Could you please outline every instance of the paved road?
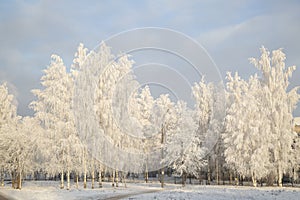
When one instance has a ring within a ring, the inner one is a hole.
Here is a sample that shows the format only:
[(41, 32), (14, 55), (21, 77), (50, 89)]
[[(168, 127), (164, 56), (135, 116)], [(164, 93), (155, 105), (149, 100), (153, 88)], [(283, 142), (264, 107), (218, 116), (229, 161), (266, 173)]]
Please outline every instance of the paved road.
[(158, 190), (147, 190), (134, 193), (124, 194), (111, 197), (107, 198), (104, 199), (109, 200), (117, 200), (124, 199), (126, 198), (131, 199), (130, 197), (137, 195), (148, 193), (153, 193), (158, 192), (163, 190), (159, 189), (156, 189)]
[(7, 197), (0, 193), (0, 200), (13, 200), (8, 198)]

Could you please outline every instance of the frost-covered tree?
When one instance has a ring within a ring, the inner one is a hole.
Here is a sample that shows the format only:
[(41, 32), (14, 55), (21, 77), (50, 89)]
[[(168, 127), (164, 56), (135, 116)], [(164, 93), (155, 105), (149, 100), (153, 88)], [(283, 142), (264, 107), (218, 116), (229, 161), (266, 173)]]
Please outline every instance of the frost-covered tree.
[[(225, 108), (224, 97), (224, 89), (222, 84), (206, 83), (204, 77), (203, 77), (200, 82), (195, 84), (192, 88), (192, 94), (195, 100), (195, 119), (197, 123), (198, 128), (197, 133), (199, 138), (201, 142), (201, 146), (205, 152), (208, 163), (209, 164), (212, 162), (211, 160), (215, 161), (215, 172), (217, 181), (219, 181), (219, 167), (222, 156), (222, 152), (220, 151), (222, 144), (220, 138), (219, 140), (220, 135), (223, 130), (224, 112)], [(208, 164), (208, 181), (210, 181), (210, 166)]]
[(147, 137), (151, 136), (153, 133), (153, 124), (154, 112), (153, 114), (154, 109), (155, 101), (151, 93), (149, 86), (146, 85), (139, 93), (134, 93), (131, 103), (131, 115), (135, 117), (139, 122), (142, 130), (141, 131), (143, 135), (141, 136)]
[[(129, 130), (133, 130), (126, 107), (128, 103), (131, 91), (136, 87), (131, 68), (133, 63), (130, 59), (128, 55), (121, 55), (115, 60), (108, 47), (102, 42), (98, 50), (89, 52), (81, 45), (78, 50), (77, 57), (74, 61), (74, 65), (76, 69), (75, 84), (75, 109), (77, 113), (77, 122), (79, 130), (85, 144), (90, 146), (87, 150), (91, 154), (86, 156), (92, 156), (91, 161), (93, 163), (95, 157), (100, 157), (103, 162), (114, 169), (120, 168), (121, 163), (118, 163), (118, 157), (124, 146), (128, 146), (129, 139), (125, 132)], [(92, 177), (94, 177), (95, 165), (91, 163), (90, 168)], [(100, 163), (99, 165), (99, 171), (102, 171)], [(117, 171), (112, 173), (118, 175)], [(115, 151), (111, 151), (112, 147)], [(98, 147), (100, 144), (101, 148)]]
[[(34, 109), (36, 117), (45, 131), (45, 140), (47, 140), (47, 148), (44, 149), (44, 154), (47, 160), (45, 166), (47, 173), (54, 174), (61, 173), (61, 188), (65, 187), (63, 178), (65, 171), (69, 180), (70, 170), (73, 165), (72, 158), (73, 153), (72, 147), (74, 140), (76, 131), (75, 128), (75, 123), (72, 109), (73, 87), (72, 77), (66, 72), (66, 68), (63, 63), (62, 59), (56, 55), (52, 55), (50, 66), (44, 70), (45, 75), (41, 78), (43, 89), (39, 90), (32, 90), (33, 94), (37, 97), (37, 100), (31, 103), (31, 107)], [(68, 182), (67, 190), (69, 187), (69, 181)]]
[(299, 157), (300, 153), (300, 128), (298, 123), (297, 125), (294, 121), (294, 133), (295, 137), (294, 140), (294, 144), (292, 145), (293, 153), (293, 158), (292, 163), (293, 169), (291, 174), (290, 174), (293, 180), (292, 185), (296, 179), (299, 178), (299, 174), (297, 173), (297, 169), (299, 169), (300, 161)]
[(294, 157), (292, 147), (294, 136), (292, 129), (292, 113), (299, 99), (299, 95), (296, 87), (288, 92), (289, 80), (295, 67), (286, 68), (284, 63), (285, 57), (281, 50), (273, 51), (271, 58), (270, 53), (263, 47), (261, 50), (262, 54), (260, 60), (251, 59), (251, 62), (261, 71), (261, 79), (256, 75), (250, 77), (248, 81), (242, 80), (237, 74), (232, 77), (229, 73), (227, 77), (228, 81), (227, 85), (228, 95), (227, 101), (229, 104), (227, 109), (226, 124), (226, 130), (223, 135), (225, 147), (225, 154), (226, 162), (234, 169), (243, 176), (251, 176), (253, 181), (253, 185), (256, 186), (256, 180), (265, 177), (269, 174), (276, 174), (278, 185), (282, 186), (282, 175), (292, 170)]
[(194, 114), (192, 110), (188, 109), (185, 102), (180, 101), (175, 105), (176, 115), (176, 124), (173, 129), (167, 132), (166, 143), (164, 147), (166, 154), (163, 159), (163, 163), (170, 167), (174, 169), (175, 173), (182, 176), (182, 184), (185, 185), (186, 178), (187, 174), (194, 175), (198, 178), (200, 168), (207, 164), (205, 160), (204, 161), (205, 152), (201, 144), (203, 142), (197, 133), (197, 123), (193, 117)]
[[(71, 73), (73, 80), (74, 84), (73, 93), (74, 91), (72, 105), (74, 110), (76, 127), (82, 143), (81, 159), (82, 165), (80, 170), (83, 174), (84, 188), (88, 187), (87, 186), (87, 181), (88, 169), (91, 163), (90, 162), (92, 159), (88, 152), (88, 139), (92, 140), (94, 138), (90, 137), (94, 134), (95, 126), (93, 112), (93, 98), (89, 98), (91, 91), (95, 91), (94, 85), (95, 77), (93, 70), (94, 66), (95, 54), (93, 51), (89, 53), (87, 48), (85, 48), (83, 44), (80, 44), (75, 55), (71, 69)], [(77, 178), (79, 175), (78, 171)]]
[[(175, 128), (176, 122), (176, 112), (174, 108), (174, 104), (170, 99), (168, 95), (169, 94), (161, 94), (155, 101), (154, 111), (155, 119), (154, 121), (156, 130), (160, 133), (161, 137), (161, 159), (163, 160), (166, 156), (163, 148), (166, 143), (166, 141), (167, 133), (171, 130)], [(161, 187), (164, 187), (164, 164), (161, 169)]]
[(263, 91), (262, 90), (260, 82), (257, 76), (250, 77), (248, 82), (241, 79), (237, 73), (232, 77), (229, 72), (227, 76), (228, 81), (227, 86), (227, 97), (228, 105), (226, 120), (226, 130), (223, 134), (224, 142), (226, 148), (224, 152), (227, 164), (231, 167), (232, 170), (236, 170), (240, 175), (245, 176), (252, 177), (253, 185), (256, 186), (257, 180), (266, 176), (271, 165), (270, 163), (269, 148), (269, 141), (266, 140), (267, 137), (261, 137), (261, 135), (267, 136), (270, 131), (270, 126), (264, 122), (267, 120), (266, 111), (267, 111), (260, 99)]
[(9, 141), (9, 147), (7, 151), (9, 152), (11, 159), (11, 164), (15, 167), (17, 182), (17, 188), (21, 189), (22, 185), (23, 177), (28, 174), (32, 174), (39, 169), (39, 161), (38, 163), (40, 149), (39, 147), (40, 135), (41, 133), (38, 124), (34, 118), (28, 117), (23, 117), (18, 123), (17, 127), (11, 135), (12, 136)]
[[(132, 93), (135, 91), (138, 86), (138, 83), (135, 79), (132, 68), (134, 61), (127, 55), (122, 54), (118, 58), (116, 62), (112, 68), (115, 74), (114, 78), (116, 79), (114, 84), (112, 85), (111, 106), (112, 113), (110, 114), (112, 118), (112, 129), (114, 133), (112, 136), (117, 154), (114, 156), (116, 161), (115, 165), (118, 170), (122, 169), (122, 170), (126, 171), (130, 168), (134, 172), (141, 172), (143, 159), (139, 154), (133, 154), (131, 155), (125, 152), (143, 152), (143, 145), (142, 140), (137, 138), (144, 137), (143, 132), (140, 128), (140, 126), (137, 122), (131, 115), (129, 110)], [(119, 162), (119, 156), (131, 158), (133, 162), (129, 162), (125, 165)], [(116, 172), (116, 181), (118, 181), (118, 172)]]
[(12, 172), (14, 170), (10, 165), (12, 157), (9, 153), (8, 149), (12, 148), (10, 140), (12, 136), (11, 132), (16, 133), (15, 131), (17, 128), (18, 119), (16, 112), (16, 107), (13, 103), (13, 95), (9, 94), (7, 84), (5, 83), (1, 85), (0, 86), (0, 148), (0, 153), (1, 161), (0, 165), (1, 169), (1, 184), (4, 185), (4, 178), (3, 180), (4, 173)]
[[(1, 137), (0, 138), (2, 138), (4, 137), (2, 136), (7, 134), (7, 128), (14, 128), (15, 124), (15, 120), (17, 115), (16, 112), (16, 108), (14, 104), (13, 106), (13, 95), (9, 94), (7, 84), (5, 83), (1, 85), (0, 86), (0, 133)], [(3, 171), (3, 169), (5, 165), (3, 161), (4, 161), (7, 156), (6, 152), (4, 148), (0, 148), (1, 153), (0, 154), (2, 159), (1, 160), (1, 174)], [(6, 142), (4, 141), (3, 141), (4, 143)]]
[(26, 117), (22, 118), (16, 114), (16, 107), (12, 104), (13, 96), (8, 94), (8, 90), (6, 84), (0, 85), (0, 100), (1, 104), (0, 109), (0, 131), (1, 137), (0, 137), (1, 165), (1, 173), (11, 173), (12, 185), (15, 188), (21, 189), (22, 185), (23, 175), (31, 173), (38, 169), (37, 157), (38, 153), (38, 141), (40, 132), (38, 127), (33, 118)]
[(146, 85), (144, 88), (142, 88), (140, 92), (135, 92), (132, 96), (131, 100), (130, 101), (130, 113), (132, 117), (131, 120), (135, 122), (136, 120), (137, 124), (135, 128), (140, 132), (141, 136), (145, 138), (143, 144), (143, 152), (145, 155), (145, 180), (147, 183), (148, 179), (148, 170), (149, 160), (148, 155), (151, 150), (152, 150), (147, 139), (152, 137), (151, 136), (155, 133), (155, 128), (153, 125), (154, 115), (153, 111), (154, 111), (155, 100), (151, 94), (149, 86)]
[(285, 65), (286, 56), (282, 51), (282, 49), (274, 50), (271, 56), (269, 51), (263, 47), (261, 49), (261, 55), (260, 59), (249, 59), (262, 74), (261, 82), (264, 93), (263, 97), (265, 109), (267, 107), (266, 113), (268, 121), (266, 121), (270, 128), (269, 140), (272, 166), (275, 167), (271, 170), (277, 175), (277, 181), (279, 186), (282, 186), (282, 178), (283, 174), (289, 172), (292, 168), (291, 163), (293, 163), (293, 154), (291, 146), (293, 143), (294, 135), (292, 131), (293, 112), (300, 98), (300, 95), (297, 93), (298, 87), (289, 90), (289, 78), (292, 76), (293, 72), (296, 68), (295, 66), (287, 67)]

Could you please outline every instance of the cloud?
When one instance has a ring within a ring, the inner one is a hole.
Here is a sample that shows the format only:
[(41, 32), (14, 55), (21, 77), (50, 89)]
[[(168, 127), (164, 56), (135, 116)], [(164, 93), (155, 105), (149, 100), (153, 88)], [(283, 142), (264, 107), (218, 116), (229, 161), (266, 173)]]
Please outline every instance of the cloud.
[[(160, 1), (101, 1), (40, 1), (32, 0), (28, 1), (10, 1), (2, 2), (0, 6), (0, 34), (2, 38), (0, 52), (0, 80), (6, 80), (12, 83), (17, 87), (19, 92), (20, 112), (25, 116), (28, 112), (27, 105), (33, 98), (30, 89), (39, 88), (39, 80), (42, 75), (41, 71), (49, 64), (51, 54), (55, 53), (61, 56), (68, 67), (71, 63), (73, 56), (78, 44), (82, 42), (91, 50), (101, 41), (119, 32), (133, 28), (149, 26), (164, 27), (174, 29), (193, 37), (203, 44), (219, 66), (221, 72), (239, 70), (245, 76), (256, 70), (249, 67), (248, 57), (259, 55), (259, 46), (264, 45), (270, 49), (283, 47), (287, 55), (287, 61), (289, 65), (296, 64), (300, 67), (300, 57), (296, 54), (300, 51), (299, 36), (299, 3), (295, 1), (284, 2), (280, 1), (239, 1), (221, 2), (216, 0), (210, 1), (176, 1), (170, 0)], [(300, 85), (297, 78), (293, 78), (291, 83)], [(299, 69), (295, 72), (299, 78)]]
[[(224, 61), (229, 63), (238, 59), (245, 59), (245, 57), (237, 57), (245, 51), (249, 57), (254, 54), (261, 45), (264, 45), (270, 49), (276, 49), (282, 47), (288, 51), (290, 59), (297, 61), (297, 54), (300, 50), (300, 38), (298, 37), (300, 30), (299, 14), (291, 11), (295, 8), (290, 8), (278, 13), (273, 12), (251, 18), (240, 23), (216, 29), (202, 34), (197, 39), (202, 43), (211, 51), (221, 56)], [(236, 55), (236, 58), (232, 59), (230, 58)], [(222, 56), (220, 52), (223, 52)]]
[[(260, 53), (259, 48), (263, 45), (271, 51), (282, 47), (287, 57), (286, 64), (289, 66), (294, 65), (298, 66), (298, 68), (291, 79), (291, 86), (300, 86), (300, 60), (299, 56), (300, 48), (300, 39), (299, 35), (300, 31), (300, 13), (294, 10), (300, 9), (299, 4), (291, 6), (283, 5), (275, 5), (269, 12), (248, 19), (243, 22), (219, 28), (209, 31), (198, 36), (198, 41), (206, 47), (217, 64), (224, 76), (226, 71), (237, 71), (245, 78), (256, 72), (255, 68), (249, 64), (248, 57), (258, 57)], [(300, 104), (295, 114), (300, 116)]]

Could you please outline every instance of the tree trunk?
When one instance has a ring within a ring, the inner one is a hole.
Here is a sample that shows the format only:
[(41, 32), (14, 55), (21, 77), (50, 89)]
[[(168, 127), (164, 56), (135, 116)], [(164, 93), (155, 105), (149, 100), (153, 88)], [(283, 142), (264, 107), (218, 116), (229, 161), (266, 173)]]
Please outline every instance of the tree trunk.
[(280, 165), (278, 168), (278, 186), (280, 187), (284, 186), (282, 184), (282, 179), (283, 175), (282, 170)]
[(296, 175), (295, 174), (295, 170), (293, 167), (292, 172), (292, 176), (291, 181), (292, 187), (294, 187), (294, 183)]
[(222, 184), (225, 185), (225, 173), (226, 172), (222, 171)]
[(229, 184), (232, 185), (233, 179), (232, 181), (233, 176), (232, 178), (232, 172), (233, 171), (229, 170)]
[(22, 170), (19, 170), (18, 178), (17, 189), (20, 189), (21, 191), (22, 185)]
[(253, 186), (256, 187), (257, 187), (257, 181), (254, 171), (252, 174), (252, 178)]
[(15, 172), (13, 171), (12, 170), (11, 174), (12, 188), (15, 189)]
[(125, 188), (127, 188), (126, 179), (126, 173), (123, 174), (124, 184)]
[(244, 180), (244, 176), (240, 175), (240, 182), (243, 187)]
[(64, 187), (64, 173), (62, 169), (61, 174), (61, 184), (60, 189), (63, 189)]
[(67, 190), (71, 189), (70, 188), (70, 172), (68, 168), (67, 173)]
[[(102, 174), (103, 174), (103, 179), (101, 180), (105, 181), (105, 177), (107, 172), (107, 167), (105, 167)], [(107, 181), (109, 182), (109, 177), (107, 177)]]
[(98, 180), (99, 184), (99, 188), (102, 188), (102, 174), (101, 169), (102, 171), (101, 167), (101, 165), (99, 171), (99, 176)]
[(115, 174), (113, 169), (112, 174), (112, 187), (116, 186), (115, 185)]
[(84, 187), (86, 190), (87, 186), (87, 173), (86, 164), (84, 167)]
[(207, 183), (209, 186), (211, 181), (211, 176), (209, 164), (208, 166), (207, 178), (207, 180), (208, 178)]
[(92, 183), (90, 184), (92, 184), (91, 188), (94, 189), (95, 175), (94, 168), (92, 171), (92, 175), (91, 173), (92, 177)]
[(33, 178), (34, 181), (37, 181), (38, 178), (37, 177), (38, 172), (36, 171), (34, 171)]
[(218, 159), (216, 159), (216, 180), (218, 186), (219, 184), (219, 168)]
[(204, 184), (202, 183), (202, 179), (200, 173), (199, 175), (199, 179), (198, 177), (199, 185), (200, 185)]
[(145, 182), (148, 183), (148, 172), (147, 163), (146, 163), (145, 176)]
[(273, 186), (275, 178), (275, 177), (273, 172), (272, 172), (267, 176), (266, 185), (269, 186)]
[(86, 156), (87, 152), (86, 151), (88, 150), (84, 149), (83, 161), (84, 169), (84, 189), (88, 188), (87, 187), (87, 165), (86, 161), (87, 155)]
[(116, 170), (115, 173), (116, 173), (115, 178), (116, 176), (116, 187), (118, 187), (119, 178), (118, 174), (118, 170)]
[(183, 172), (182, 175), (182, 186), (184, 187), (186, 183), (186, 176), (187, 176), (186, 172)]
[[(161, 131), (161, 144), (164, 145), (166, 140), (165, 130), (163, 125), (162, 124)], [(164, 167), (162, 167), (161, 172), (161, 188), (164, 188)], [(162, 147), (161, 153), (162, 157), (160, 158), (164, 159), (164, 152)]]
[(79, 178), (79, 174), (77, 173), (76, 173), (76, 186), (77, 190), (79, 186), (78, 180)]
[(161, 188), (164, 188), (164, 166), (161, 170)]
[(239, 184), (239, 178), (237, 173), (234, 175), (236, 175), (235, 178), (235, 183), (237, 187)]
[(4, 187), (4, 172), (2, 170), (1, 175), (1, 187)]

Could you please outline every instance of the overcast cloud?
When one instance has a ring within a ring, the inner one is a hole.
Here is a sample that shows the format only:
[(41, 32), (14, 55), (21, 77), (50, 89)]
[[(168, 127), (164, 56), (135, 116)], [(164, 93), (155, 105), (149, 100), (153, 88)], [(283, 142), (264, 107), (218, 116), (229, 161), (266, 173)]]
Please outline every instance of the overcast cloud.
[[(216, 63), (224, 79), (226, 71), (238, 71), (244, 79), (257, 71), (248, 63), (248, 57), (259, 57), (259, 48), (263, 45), (270, 50), (283, 48), (287, 56), (287, 65), (294, 65), (299, 66), (291, 80), (293, 86), (300, 85), (300, 1), (251, 1), (215, 1), (154, 1), (59, 1), (18, 0), (14, 1), (0, 1), (0, 33), (1, 37), (0, 60), (0, 82), (8, 81), (12, 93), (17, 97), (19, 115), (33, 114), (27, 107), (34, 97), (29, 90), (40, 87), (39, 80), (42, 75), (42, 71), (49, 63), (51, 54), (58, 54), (64, 59), (66, 66), (70, 66), (75, 51), (79, 43), (83, 42), (89, 49), (93, 49), (100, 41), (105, 40), (111, 36), (125, 30), (144, 27), (160, 27), (173, 29), (181, 32), (193, 38), (203, 45)], [(294, 114), (300, 117), (300, 107)]]

